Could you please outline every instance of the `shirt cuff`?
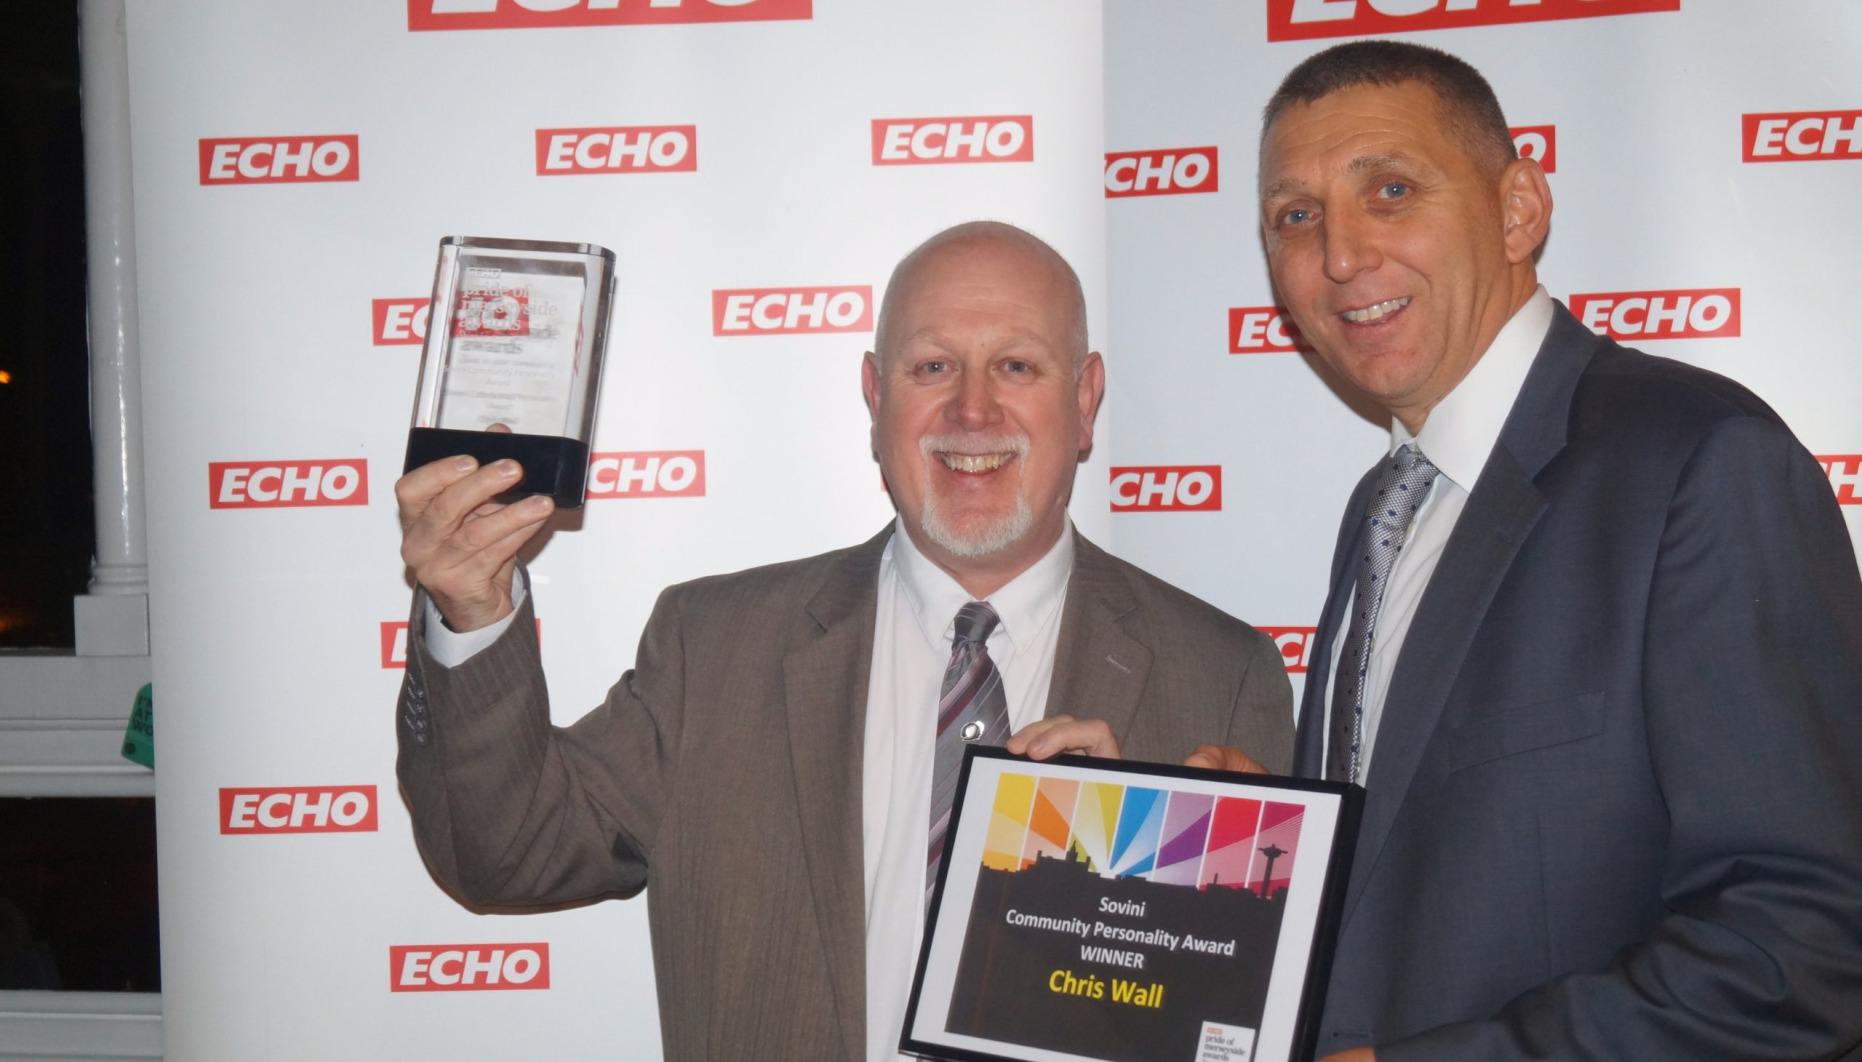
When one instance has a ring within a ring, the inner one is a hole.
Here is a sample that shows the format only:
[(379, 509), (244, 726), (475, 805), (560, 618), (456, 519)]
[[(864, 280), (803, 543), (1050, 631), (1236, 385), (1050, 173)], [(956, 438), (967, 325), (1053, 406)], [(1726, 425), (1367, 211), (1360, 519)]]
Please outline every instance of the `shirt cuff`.
[(436, 663), (447, 668), (457, 667), (494, 643), (512, 624), (527, 597), (527, 574), (520, 566), (514, 576), (511, 591), (513, 610), (507, 616), (487, 626), (464, 633), (455, 632), (446, 626), (430, 596), (425, 597), (424, 634), (429, 657)]

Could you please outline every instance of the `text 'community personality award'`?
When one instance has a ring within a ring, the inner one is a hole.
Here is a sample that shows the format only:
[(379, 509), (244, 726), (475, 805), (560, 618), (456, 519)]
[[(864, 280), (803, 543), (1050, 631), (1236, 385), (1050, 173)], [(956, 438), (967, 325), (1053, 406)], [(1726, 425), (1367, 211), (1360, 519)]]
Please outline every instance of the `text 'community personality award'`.
[(450, 456), (468, 453), (482, 464), (510, 457), (522, 464), (523, 478), (500, 502), (535, 494), (549, 494), (561, 508), (583, 505), (596, 406), (614, 288), (614, 253), (596, 245), (447, 236), (442, 239), (404, 471)]
[(948, 840), (901, 1040), (902, 1051), (938, 1059), (1043, 1062), (1304, 1062), (1312, 1057), (1362, 799), (1358, 786), (1068, 756), (1035, 763), (995, 748), (967, 748)]

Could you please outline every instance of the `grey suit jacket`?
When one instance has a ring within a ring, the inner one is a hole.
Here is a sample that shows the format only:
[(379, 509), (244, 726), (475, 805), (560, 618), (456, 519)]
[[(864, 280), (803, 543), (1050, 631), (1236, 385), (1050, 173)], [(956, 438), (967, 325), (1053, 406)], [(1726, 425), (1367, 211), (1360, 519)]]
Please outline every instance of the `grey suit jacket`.
[[(1862, 1039), (1862, 587), (1849, 537), (1823, 473), (1767, 406), (1730, 380), (1600, 340), (1561, 308), (1419, 605), (1385, 700), (1321, 1037), (1321, 1053), (1374, 1042), (1380, 1061), (1561, 1059), (1631, 1062), (1838, 1058)], [(1367, 474), (1347, 508), (1305, 696), (1295, 769), (1316, 776), (1332, 643), (1357, 574), (1357, 540), (1373, 475)]]
[[(569, 728), (551, 727), (529, 605), (499, 641), (457, 668), (441, 668), (426, 655), (418, 600), (399, 714), (399, 772), (419, 846), (432, 872), (463, 899), (484, 904), (536, 904), (649, 889), (648, 902), (666, 1058), (673, 1059), (863, 1059), (865, 1047), (862, 757), (879, 562), (890, 528), (857, 548), (671, 587), (662, 594), (641, 638), (635, 663), (598, 707)], [(1292, 734), (1290, 687), (1277, 649), (1265, 635), (1077, 538), (1046, 713), (1105, 719), (1131, 758), (1177, 761), (1202, 742), (1238, 745), (1272, 768), (1289, 762)]]

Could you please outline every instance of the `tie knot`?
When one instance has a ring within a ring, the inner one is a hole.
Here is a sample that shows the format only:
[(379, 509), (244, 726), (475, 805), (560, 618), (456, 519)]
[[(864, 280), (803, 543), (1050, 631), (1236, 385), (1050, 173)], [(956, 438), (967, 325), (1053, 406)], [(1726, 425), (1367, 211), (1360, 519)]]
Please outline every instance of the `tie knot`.
[(1405, 444), (1391, 457), (1390, 472), (1399, 475), (1406, 473), (1425, 473), (1432, 476), (1436, 469), (1423, 453), (1412, 444)]
[(961, 607), (954, 621), (954, 635), (956, 643), (984, 644), (999, 622), (999, 615), (987, 602), (973, 601)]

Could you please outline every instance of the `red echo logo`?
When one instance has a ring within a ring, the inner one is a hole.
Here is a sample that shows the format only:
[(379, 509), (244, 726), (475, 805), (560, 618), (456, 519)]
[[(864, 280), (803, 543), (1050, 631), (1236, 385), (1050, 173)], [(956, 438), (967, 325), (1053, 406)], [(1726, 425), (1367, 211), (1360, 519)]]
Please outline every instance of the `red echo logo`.
[(1316, 637), (1316, 627), (1260, 627), (1261, 632), (1272, 638), (1282, 657), (1288, 674), (1305, 674), (1308, 669), (1308, 664)]
[(1553, 125), (1510, 127), (1517, 154), (1522, 158), (1537, 160), (1545, 173), (1555, 173), (1556, 157), (1556, 131)]
[(1679, 10), (1681, 0), (1267, 0), (1267, 35), (1269, 42), (1405, 32)]
[(1821, 455), (1817, 457), (1829, 478), (1838, 503), (1844, 505), (1862, 505), (1862, 454), (1845, 455)]
[(372, 299), (372, 341), (374, 345), (418, 345), (423, 343), (426, 336), (431, 301), (426, 297), (397, 299)]
[(209, 464), (210, 508), (284, 507), (301, 506), (367, 505), (367, 460), (357, 458), (315, 461), (243, 462), (214, 462)]
[(334, 181), (358, 181), (359, 140), (356, 134), (267, 138), (200, 139), (199, 144), (200, 185)]
[(485, 29), (510, 29), (577, 26), (757, 21), (764, 20), (804, 20), (812, 18), (812, 0), (407, 0), (409, 31)]
[(1106, 198), (1216, 192), (1218, 188), (1217, 147), (1202, 147), (1116, 153), (1107, 153), (1104, 178)]
[(871, 124), (873, 165), (899, 165), (1033, 161), (1033, 117), (1026, 115), (896, 119), (874, 119)]
[(714, 336), (732, 336), (870, 331), (872, 327), (872, 288), (863, 286), (717, 290), (713, 292)]
[(624, 452), (595, 453), (592, 457), (586, 489), (589, 499), (692, 497), (702, 497), (706, 495), (705, 452), (699, 451)]
[(1233, 308), (1229, 309), (1229, 354), (1286, 353), (1299, 349), (1300, 336), (1296, 328), (1278, 306)]
[(1748, 162), (1780, 162), (1862, 158), (1862, 111), (1844, 111), (1747, 114), (1743, 116), (1743, 161)]
[(1154, 512), (1219, 511), (1221, 507), (1221, 467), (1214, 465), (1204, 466), (1133, 467), (1115, 467), (1111, 469), (1111, 509), (1115, 512)]
[(1740, 291), (1735, 288), (1584, 294), (1573, 294), (1569, 300), (1571, 311), (1596, 333), (1618, 339), (1730, 338), (1740, 336)]
[(407, 945), (390, 946), (391, 990), (395, 992), (515, 990), (541, 990), (550, 988), (548, 943)]
[(220, 833), (227, 834), (338, 832), (373, 832), (377, 830), (376, 787), (372, 785), (324, 787), (220, 788)]
[(697, 170), (695, 125), (673, 126), (560, 129), (540, 129), (536, 131), (537, 174), (541, 176), (610, 173), (653, 172), (689, 172)]

